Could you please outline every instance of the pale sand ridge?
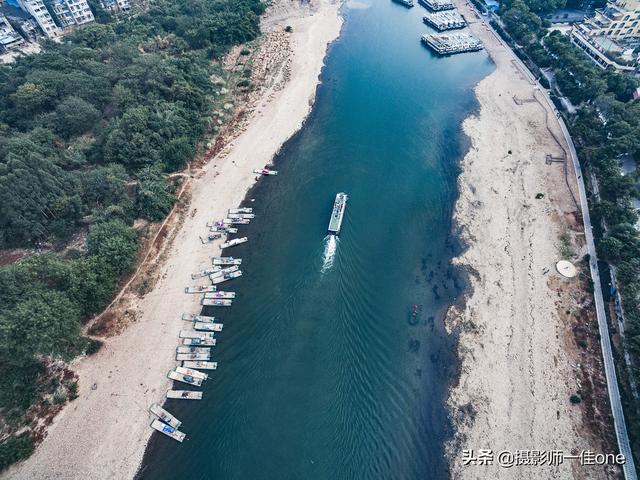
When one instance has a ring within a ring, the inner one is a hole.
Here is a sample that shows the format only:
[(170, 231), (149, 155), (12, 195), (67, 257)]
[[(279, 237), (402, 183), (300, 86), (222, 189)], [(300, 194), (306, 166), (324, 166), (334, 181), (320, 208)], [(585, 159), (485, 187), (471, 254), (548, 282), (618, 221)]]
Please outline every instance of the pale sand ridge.
[[(563, 450), (566, 454), (586, 449), (602, 452), (602, 445), (584, 425), (580, 407), (570, 405), (569, 398), (578, 389), (575, 365), (579, 362), (570, 327), (558, 313), (560, 303), (577, 284), (561, 278), (553, 268), (559, 259), (558, 238), (565, 229), (573, 229), (573, 236), (580, 243), (581, 225), (567, 225), (577, 209), (565, 180), (562, 163), (545, 164), (545, 155), (561, 156), (562, 150), (545, 126), (544, 107), (533, 98), (541, 95), (514, 62), (511, 55), (478, 19), (467, 5), (459, 1), (459, 9), (472, 24), (472, 33), (481, 39), (496, 65), (496, 70), (478, 84), (476, 89), (480, 112), (464, 121), (464, 130), (471, 140), (471, 148), (462, 161), (462, 172), (459, 178), (460, 197), (456, 205), (455, 218), (469, 247), (455, 262), (469, 270), (472, 290), (463, 309), (450, 311), (448, 323), (451, 328), (460, 327), (461, 377), (451, 392), (448, 404), (456, 427), (455, 437), (449, 446), (452, 479), (536, 479), (609, 478), (602, 467), (582, 467), (573, 459), (558, 467), (524, 466), (508, 468), (475, 465), (463, 466), (461, 449), (490, 449), (497, 453), (502, 450)], [(551, 128), (558, 138), (562, 137), (553, 112), (548, 112)], [(569, 169), (568, 184), (574, 186), (573, 169)]]

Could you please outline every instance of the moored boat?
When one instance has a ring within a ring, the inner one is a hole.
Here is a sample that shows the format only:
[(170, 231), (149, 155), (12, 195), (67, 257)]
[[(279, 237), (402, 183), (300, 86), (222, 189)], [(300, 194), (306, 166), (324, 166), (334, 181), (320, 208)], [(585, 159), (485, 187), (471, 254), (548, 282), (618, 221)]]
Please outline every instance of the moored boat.
[(189, 346), (193, 347), (198, 346), (208, 347), (215, 346), (217, 341), (215, 338), (210, 338), (205, 337), (201, 338), (186, 338), (182, 340), (182, 346)]
[(179, 373), (175, 370), (171, 370), (168, 374), (168, 378), (173, 380), (191, 385), (200, 386), (202, 385), (203, 379), (199, 378), (192, 377), (192, 376)]
[(204, 380), (207, 380), (209, 374), (202, 372), (189, 368), (177, 366), (176, 368), (175, 366), (175, 371), (181, 374), (186, 375)]
[(179, 428), (182, 422), (180, 421), (174, 416), (157, 404), (155, 403), (149, 407), (150, 412), (158, 417), (161, 421), (170, 426), (174, 428)]
[(222, 323), (197, 322), (194, 323), (194, 328), (195, 330), (211, 332), (218, 332), (222, 331), (223, 325)]
[(210, 360), (210, 354), (209, 349), (204, 349), (208, 351), (204, 353), (190, 353), (186, 352), (184, 353), (176, 352), (176, 361), (206, 361)]
[(151, 427), (157, 431), (179, 442), (183, 442), (184, 438), (187, 437), (185, 433), (179, 431), (175, 428), (162, 422), (156, 419), (151, 423)]
[(230, 280), (237, 278), (241, 276), (242, 276), (242, 272), (243, 271), (239, 270), (231, 273), (225, 274), (221, 277), (217, 277), (211, 278), (211, 280), (213, 284), (217, 284)]
[(201, 400), (204, 393), (200, 391), (182, 390), (168, 390), (166, 395), (168, 399), (196, 400)]
[(182, 365), (186, 368), (192, 368), (204, 370), (213, 370), (217, 369), (217, 362), (205, 361), (184, 361)]

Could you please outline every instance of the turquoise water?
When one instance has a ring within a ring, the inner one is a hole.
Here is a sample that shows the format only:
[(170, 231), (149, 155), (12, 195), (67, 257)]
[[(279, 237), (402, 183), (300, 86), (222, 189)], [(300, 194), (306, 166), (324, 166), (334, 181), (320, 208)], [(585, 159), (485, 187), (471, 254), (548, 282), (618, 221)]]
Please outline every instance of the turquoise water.
[[(457, 164), (467, 146), (460, 129), (461, 122), (476, 106), (471, 88), (493, 68), (484, 52), (438, 59), (419, 43), (420, 34), (429, 29), (421, 23), (422, 7), (410, 9), (382, 0), (366, 8), (344, 9), (346, 21), (341, 38), (330, 49), (314, 109), (303, 129), (284, 148), (276, 160), (279, 176), (262, 181), (250, 195), (257, 218), (245, 230), (250, 242), (227, 253), (243, 257), (243, 277), (223, 286), (239, 294), (232, 308), (205, 311), (221, 317), (225, 327), (212, 354), (220, 367), (205, 384), (202, 402), (169, 401), (166, 408), (181, 419), (189, 440), (181, 444), (155, 434), (145, 457), (140, 477), (146, 479), (432, 479), (448, 477), (441, 447), (451, 431), (444, 405), (447, 386), (455, 371), (454, 341), (445, 334), (441, 316), (463, 287), (448, 264), (455, 248), (451, 220), (456, 193)], [(325, 236), (333, 200), (339, 190), (350, 195), (340, 238), (336, 242)]]

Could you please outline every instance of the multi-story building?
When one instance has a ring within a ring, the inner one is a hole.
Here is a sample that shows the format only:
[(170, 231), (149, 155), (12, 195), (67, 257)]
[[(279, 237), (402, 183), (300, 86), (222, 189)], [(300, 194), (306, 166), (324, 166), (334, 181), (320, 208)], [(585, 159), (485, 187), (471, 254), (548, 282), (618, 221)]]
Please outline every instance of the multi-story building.
[(24, 39), (17, 33), (4, 15), (0, 14), (0, 51), (4, 50), (8, 50), (19, 46), (24, 43)]
[(640, 0), (615, 0), (613, 1), (608, 1), (604, 9), (597, 9), (594, 17), (586, 21), (586, 25), (590, 28), (592, 35), (601, 36), (605, 36), (615, 41), (621, 41), (627, 43), (633, 43), (640, 42)]
[(30, 14), (35, 20), (44, 34), (49, 38), (53, 39), (61, 36), (62, 34), (61, 30), (57, 27), (42, 0), (18, 0), (18, 3), (22, 9)]
[(100, 0), (100, 4), (102, 8), (112, 13), (120, 13), (118, 12), (126, 13), (130, 12), (131, 8), (131, 4), (130, 0)]
[(637, 67), (632, 65), (622, 64), (612, 57), (611, 52), (614, 48), (620, 51), (620, 47), (603, 35), (596, 35), (590, 25), (585, 24), (578, 24), (573, 26), (570, 32), (570, 38), (573, 44), (580, 48), (599, 66), (603, 69), (612, 69), (620, 71), (624, 71), (633, 72), (637, 71)]
[(86, 0), (55, 0), (51, 5), (54, 13), (63, 27), (67, 27), (89, 23), (94, 21), (94, 17)]

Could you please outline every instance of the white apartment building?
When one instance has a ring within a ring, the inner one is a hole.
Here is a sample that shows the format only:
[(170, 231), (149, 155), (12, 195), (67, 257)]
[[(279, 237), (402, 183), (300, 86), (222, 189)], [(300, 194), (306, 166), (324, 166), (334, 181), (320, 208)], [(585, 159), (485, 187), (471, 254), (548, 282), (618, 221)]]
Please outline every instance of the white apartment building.
[(0, 14), (0, 46), (0, 50), (4, 49), (7, 50), (14, 48), (24, 43), (23, 38), (17, 33), (4, 15)]
[(588, 19), (585, 23), (591, 30), (592, 35), (603, 35), (615, 41), (640, 41), (640, 0), (617, 0), (613, 1), (608, 1), (605, 8), (596, 10), (596, 14), (592, 19)]
[(30, 14), (36, 21), (43, 32), (48, 38), (53, 39), (61, 36), (62, 34), (61, 30), (57, 27), (42, 0), (18, 0), (19, 3), (22, 9)]
[(86, 0), (55, 0), (52, 4), (52, 8), (56, 16), (59, 20), (63, 27), (67, 27), (89, 23), (94, 21), (94, 17)]

